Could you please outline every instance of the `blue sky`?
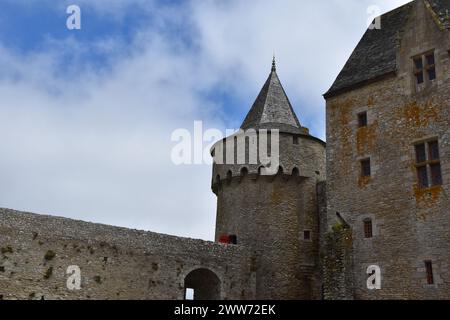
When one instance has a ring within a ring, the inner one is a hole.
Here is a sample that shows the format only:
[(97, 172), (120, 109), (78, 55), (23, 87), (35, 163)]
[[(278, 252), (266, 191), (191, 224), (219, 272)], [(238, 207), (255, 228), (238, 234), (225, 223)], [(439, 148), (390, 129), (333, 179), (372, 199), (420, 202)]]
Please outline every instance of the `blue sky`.
[[(325, 105), (322, 95), (330, 86), (365, 30), (369, 5), (377, 5), (382, 13), (388, 11), (408, 1), (327, 0), (310, 2), (291, 0), (220, 1), (84, 0), (0, 0), (0, 117), (4, 123), (0, 128), (1, 146), (4, 153), (0, 160), (0, 206), (160, 232), (207, 239), (213, 239), (215, 214), (215, 199), (210, 190), (210, 165), (175, 166), (170, 161), (171, 133), (178, 128), (192, 129), (194, 120), (203, 120), (205, 128), (238, 128), (270, 72), (272, 53), (276, 53), (280, 78), (302, 124), (310, 128), (312, 134), (325, 139)], [(66, 29), (66, 9), (71, 3), (81, 7), (82, 30)]]

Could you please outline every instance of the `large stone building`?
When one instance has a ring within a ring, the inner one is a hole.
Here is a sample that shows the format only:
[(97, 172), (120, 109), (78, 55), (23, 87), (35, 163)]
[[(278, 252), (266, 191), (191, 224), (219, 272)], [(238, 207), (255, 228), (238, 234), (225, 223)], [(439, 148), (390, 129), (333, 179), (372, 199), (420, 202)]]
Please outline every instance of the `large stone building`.
[[(331, 88), (325, 95), (327, 102), (327, 183), (328, 223), (330, 227), (337, 223), (336, 211), (351, 228), (352, 241), (346, 243), (351, 247), (343, 276), (341, 294), (359, 299), (386, 298), (420, 299), (425, 298), (450, 298), (450, 68), (449, 0), (417, 0), (384, 15), (379, 22), (381, 29), (368, 30), (356, 48)], [(376, 264), (381, 270), (381, 290), (367, 290), (367, 267)], [(329, 285), (331, 298), (337, 288)], [(330, 277), (332, 282), (336, 283), (336, 277)]]
[(450, 0), (417, 0), (381, 16), (365, 34), (325, 97), (327, 102), (327, 144), (311, 135), (300, 123), (279, 80), (274, 62), (268, 78), (238, 133), (219, 142), (211, 149), (214, 158), (212, 188), (217, 197), (216, 242), (208, 242), (53, 217), (0, 209), (0, 299), (184, 299), (188, 288), (193, 290), (195, 299), (407, 299), (450, 298), (450, 203), (449, 199), (450, 161), (450, 113), (449, 109), (450, 65)]

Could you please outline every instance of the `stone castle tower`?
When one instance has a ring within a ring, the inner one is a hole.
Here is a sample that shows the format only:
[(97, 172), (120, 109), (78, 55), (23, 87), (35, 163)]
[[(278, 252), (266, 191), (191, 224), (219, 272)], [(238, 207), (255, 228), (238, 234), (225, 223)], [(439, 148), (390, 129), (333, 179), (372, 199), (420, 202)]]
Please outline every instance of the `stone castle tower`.
[[(319, 139), (309, 135), (309, 130), (301, 125), (278, 78), (274, 61), (268, 78), (237, 134), (218, 142), (213, 148), (214, 163), (212, 188), (217, 197), (216, 241), (223, 241), (228, 239), (252, 250), (256, 255), (253, 263), (257, 299), (302, 299), (319, 298), (321, 290), (318, 262), (319, 238), (319, 219), (317, 207), (317, 182), (325, 180), (325, 143)], [(270, 164), (263, 161), (264, 152), (260, 152), (267, 146), (269, 150)]]

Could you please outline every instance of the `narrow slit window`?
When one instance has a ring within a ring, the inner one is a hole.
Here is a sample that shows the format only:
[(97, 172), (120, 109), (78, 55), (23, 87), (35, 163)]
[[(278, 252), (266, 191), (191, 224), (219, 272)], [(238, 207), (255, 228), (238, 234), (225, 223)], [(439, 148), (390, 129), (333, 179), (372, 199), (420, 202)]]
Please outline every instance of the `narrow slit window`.
[(367, 219), (365, 220), (364, 221), (364, 234), (365, 238), (372, 238), (373, 236), (373, 230), (372, 221), (371, 219)]
[(425, 261), (426, 274), (427, 278), (427, 283), (430, 285), (434, 284), (434, 279), (433, 270), (432, 261)]
[(294, 145), (298, 145), (299, 143), (299, 138), (296, 136), (294, 136), (293, 139), (293, 143)]
[(371, 164), (370, 159), (366, 159), (361, 161), (361, 176), (364, 177), (370, 177), (371, 175)]

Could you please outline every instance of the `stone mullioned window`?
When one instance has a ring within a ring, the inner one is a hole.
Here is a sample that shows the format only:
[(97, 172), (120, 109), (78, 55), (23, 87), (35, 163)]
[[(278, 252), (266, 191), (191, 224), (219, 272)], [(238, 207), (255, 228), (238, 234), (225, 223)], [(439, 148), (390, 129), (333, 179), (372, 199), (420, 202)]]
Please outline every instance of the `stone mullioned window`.
[(419, 186), (422, 188), (429, 188), (429, 187), (442, 185), (442, 177), (440, 161), (439, 147), (438, 140), (431, 140), (431, 141), (419, 143), (415, 144), (416, 162), (416, 167)]
[(414, 74), (416, 81), (417, 89), (421, 89), (421, 87), (425, 86), (432, 83), (436, 78), (436, 70), (434, 50), (433, 51), (417, 56), (413, 58), (414, 68)]

